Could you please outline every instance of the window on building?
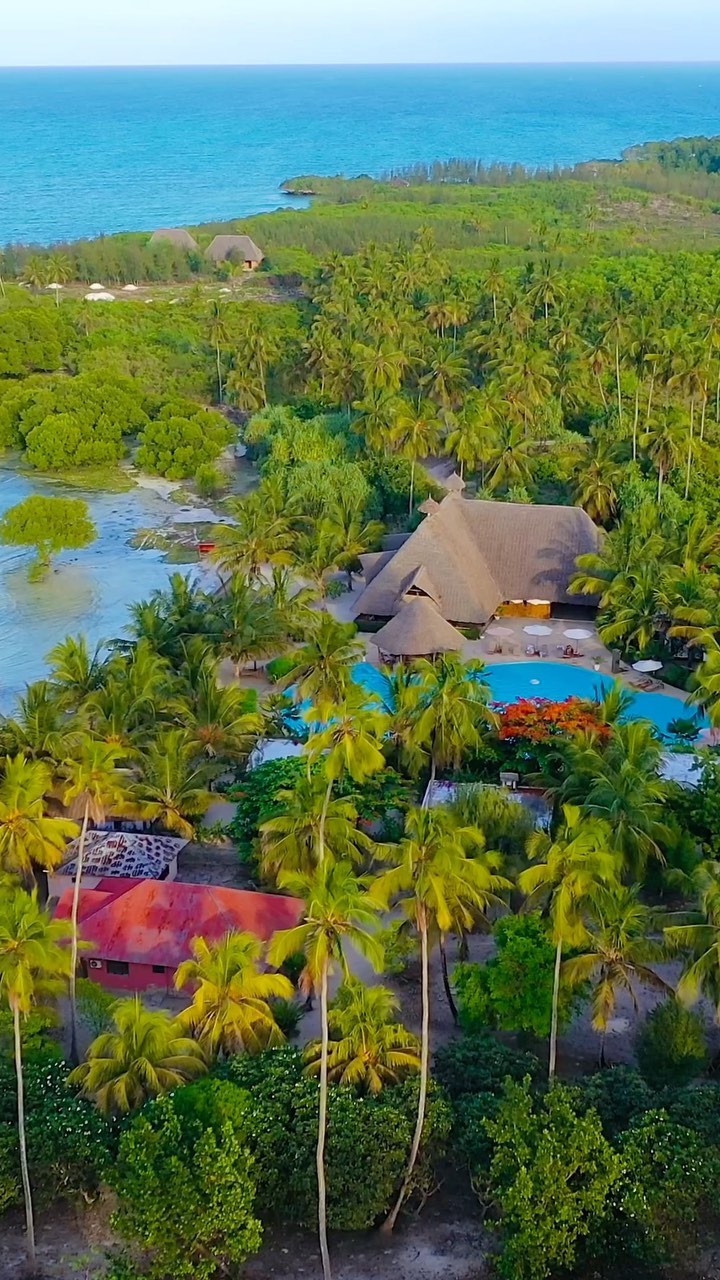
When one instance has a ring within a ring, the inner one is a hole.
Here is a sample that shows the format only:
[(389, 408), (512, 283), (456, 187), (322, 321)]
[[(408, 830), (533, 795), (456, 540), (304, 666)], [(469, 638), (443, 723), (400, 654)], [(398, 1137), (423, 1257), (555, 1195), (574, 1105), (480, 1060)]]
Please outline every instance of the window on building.
[(108, 973), (118, 975), (129, 975), (129, 965), (127, 962), (108, 960), (106, 963)]
[(152, 973), (165, 974), (165, 966), (161, 965), (154, 964), (152, 967)]

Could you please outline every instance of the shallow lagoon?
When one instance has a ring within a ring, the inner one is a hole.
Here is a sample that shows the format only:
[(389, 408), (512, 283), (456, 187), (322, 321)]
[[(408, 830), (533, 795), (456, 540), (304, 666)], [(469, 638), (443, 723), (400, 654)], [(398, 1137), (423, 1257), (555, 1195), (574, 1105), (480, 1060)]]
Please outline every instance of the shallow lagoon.
[(34, 492), (84, 498), (98, 532), (97, 540), (85, 551), (71, 551), (60, 554), (48, 576), (40, 583), (29, 583), (26, 572), (32, 553), (0, 545), (0, 709), (7, 710), (26, 683), (42, 676), (46, 668), (45, 658), (51, 648), (68, 634), (84, 633), (91, 644), (122, 635), (127, 624), (129, 606), (163, 585), (178, 566), (167, 563), (163, 552), (136, 549), (127, 544), (137, 529), (163, 525), (177, 508), (152, 490), (138, 487), (124, 493), (90, 492), (66, 484), (0, 468), (0, 513)]

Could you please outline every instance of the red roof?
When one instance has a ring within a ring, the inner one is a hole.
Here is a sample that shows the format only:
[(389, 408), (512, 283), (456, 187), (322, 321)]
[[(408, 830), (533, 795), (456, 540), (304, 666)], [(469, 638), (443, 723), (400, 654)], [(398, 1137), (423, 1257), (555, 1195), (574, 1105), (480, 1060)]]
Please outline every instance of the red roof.
[[(88, 946), (85, 953), (90, 957), (175, 968), (190, 955), (190, 944), (194, 937), (201, 936), (210, 942), (217, 941), (228, 932), (248, 931), (266, 942), (275, 931), (296, 925), (302, 913), (302, 902), (293, 898), (213, 886), (154, 880), (113, 881), (112, 888), (120, 886), (120, 892), (108, 892), (106, 879), (95, 889), (81, 889), (80, 917), (84, 922), (81, 933)], [(68, 888), (61, 898), (55, 912), (56, 917), (67, 918), (70, 913), (72, 890)]]

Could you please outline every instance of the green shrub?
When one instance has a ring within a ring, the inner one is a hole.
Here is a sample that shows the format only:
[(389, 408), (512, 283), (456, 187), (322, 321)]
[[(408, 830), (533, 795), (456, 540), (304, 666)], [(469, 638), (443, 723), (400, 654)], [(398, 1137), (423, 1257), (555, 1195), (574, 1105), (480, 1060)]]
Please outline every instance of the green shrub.
[[(236, 1057), (222, 1067), (222, 1072), (250, 1095), (248, 1138), (255, 1160), (258, 1210), (263, 1218), (312, 1227), (316, 1220), (315, 1148), (317, 1136), (318, 1083), (305, 1075), (303, 1053), (288, 1046), (253, 1056)], [(331, 1088), (329, 1096), (327, 1157), (328, 1219), (331, 1228), (346, 1230), (367, 1230), (389, 1209), (403, 1175), (412, 1135), (418, 1088), (414, 1083), (385, 1089), (378, 1097), (358, 1096), (348, 1088)], [(416, 1186), (432, 1180), (432, 1164), (444, 1150), (451, 1124), (449, 1106), (437, 1091), (431, 1092), (422, 1158), (414, 1181)]]
[(622, 1162), (603, 1134), (598, 1115), (591, 1111), (578, 1117), (571, 1090), (557, 1084), (541, 1099), (533, 1099), (529, 1080), (522, 1083), (509, 1082), (496, 1118), (485, 1122), (494, 1147), (489, 1176), (489, 1193), (500, 1211), (503, 1246), (498, 1261), (498, 1271), (509, 1280), (541, 1280), (573, 1267), (585, 1237), (592, 1234), (607, 1212), (612, 1192), (622, 1175)]
[[(458, 994), (460, 1024), (467, 1032), (476, 1032), (491, 1028), (507, 1031), (527, 1032), (544, 1038), (550, 1033), (555, 953), (544, 921), (538, 912), (521, 915), (506, 915), (493, 927), (498, 951), (484, 964), (458, 964), (453, 971), (453, 982)], [(559, 1006), (560, 1026), (568, 1025), (585, 994), (584, 990), (561, 987)]]
[(296, 1000), (278, 998), (272, 1001), (272, 1010), (276, 1023), (287, 1040), (293, 1039), (298, 1033), (303, 1014), (302, 1008)]
[(268, 761), (249, 771), (230, 793), (230, 798), (237, 803), (236, 813), (228, 828), (230, 835), (237, 845), (240, 858), (245, 861), (251, 861), (254, 857), (254, 847), (260, 825), (278, 812), (280, 807), (275, 798), (279, 790), (293, 787), (307, 765), (301, 758), (288, 758), (279, 760)]
[(606, 1136), (613, 1140), (633, 1122), (656, 1104), (653, 1092), (637, 1070), (626, 1066), (616, 1066), (579, 1080), (576, 1087), (580, 1107), (584, 1111), (592, 1109), (599, 1115)]
[(720, 1148), (720, 1083), (714, 1081), (686, 1087), (677, 1091), (668, 1091), (663, 1097), (663, 1104), (669, 1115), (671, 1120), (697, 1133), (707, 1145), (713, 1145)]
[(534, 1055), (517, 1051), (486, 1035), (472, 1034), (451, 1042), (439, 1049), (434, 1058), (434, 1076), (453, 1100), (467, 1094), (502, 1094), (507, 1078), (518, 1081), (528, 1077), (538, 1081), (543, 1075), (543, 1067)]
[(118, 1197), (118, 1208), (113, 1217), (113, 1226), (122, 1237), (146, 1252), (143, 1273), (153, 1280), (183, 1280), (210, 1280), (239, 1267), (261, 1245), (261, 1226), (254, 1212), (255, 1191), (253, 1158), (230, 1120), (218, 1127), (210, 1127), (195, 1116), (177, 1114), (173, 1097), (165, 1097), (146, 1107), (121, 1136), (118, 1159), (110, 1171), (110, 1182)]
[(707, 1066), (708, 1054), (704, 1028), (701, 1018), (691, 1010), (687, 1010), (674, 999), (668, 999), (649, 1014), (638, 1037), (637, 1050), (638, 1063), (643, 1076), (652, 1087), (659, 1089), (669, 1085), (680, 1086), (685, 1085), (702, 1073)]
[(225, 478), (222, 471), (211, 462), (200, 463), (195, 473), (194, 481), (199, 495), (204, 498), (213, 498), (222, 493), (226, 486)]
[(297, 665), (297, 658), (288, 655), (274, 658), (265, 665), (265, 672), (269, 680), (274, 683), (278, 682), (293, 671)]

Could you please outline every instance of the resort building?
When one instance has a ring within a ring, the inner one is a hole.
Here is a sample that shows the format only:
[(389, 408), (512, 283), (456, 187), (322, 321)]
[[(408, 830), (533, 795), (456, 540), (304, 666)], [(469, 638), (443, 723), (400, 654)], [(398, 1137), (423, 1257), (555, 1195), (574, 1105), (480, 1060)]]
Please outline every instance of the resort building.
[[(458, 626), (482, 626), (499, 613), (537, 617), (587, 617), (594, 604), (593, 598), (570, 596), (568, 589), (578, 556), (598, 550), (598, 529), (580, 507), (519, 504), (463, 498), (460, 477), (451, 477), (450, 490), (440, 503), (431, 500), (422, 505), (426, 516), (415, 531), (395, 540), (383, 551), (361, 556), (365, 583), (354, 613), (360, 620), (394, 620), (409, 603), (422, 599), (446, 622)], [(384, 653), (393, 653), (388, 641), (398, 637), (378, 632), (377, 645)], [(449, 632), (438, 633), (436, 653), (449, 646)], [(409, 624), (415, 615), (404, 615)], [(425, 609), (428, 624), (432, 615)]]
[(245, 270), (251, 271), (259, 267), (264, 259), (264, 254), (248, 235), (221, 234), (214, 237), (206, 251), (206, 256), (216, 263), (226, 261), (242, 263)]
[(153, 232), (149, 241), (150, 245), (161, 243), (170, 243), (175, 247), (187, 251), (197, 250), (199, 246), (190, 233), (185, 228), (160, 228)]
[[(207, 885), (146, 879), (125, 879), (109, 877), (81, 890), (79, 909), (80, 933), (87, 945), (81, 956), (82, 973), (110, 989), (135, 992), (153, 988), (172, 993), (175, 972), (180, 963), (190, 957), (192, 939), (201, 936), (211, 943), (219, 941), (227, 932), (248, 931), (267, 942), (276, 930), (297, 926), (304, 906), (297, 898)], [(65, 890), (57, 906), (54, 918), (69, 919), (72, 907), (72, 889)]]
[[(177, 875), (178, 855), (188, 842), (184, 839), (172, 837), (121, 831), (91, 830), (86, 835), (82, 877), (82, 887), (89, 889), (96, 888), (100, 882), (109, 879), (131, 879), (174, 880)], [(65, 859), (61, 866), (48, 874), (48, 889), (50, 898), (60, 899), (65, 891), (72, 888), (76, 875), (79, 838), (68, 843)]]

